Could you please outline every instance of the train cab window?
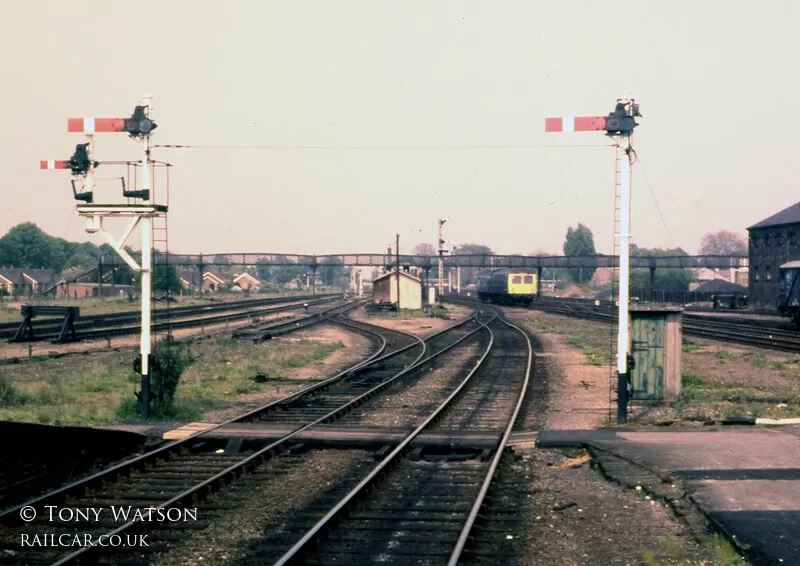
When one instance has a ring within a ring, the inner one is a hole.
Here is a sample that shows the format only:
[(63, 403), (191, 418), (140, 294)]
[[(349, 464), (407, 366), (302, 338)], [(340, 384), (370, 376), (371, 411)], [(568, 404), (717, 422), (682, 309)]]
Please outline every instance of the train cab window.
[(788, 234), (788, 241), (789, 245), (794, 245), (797, 243), (796, 239), (796, 235), (794, 231), (789, 231)]
[(760, 275), (758, 271), (757, 270), (754, 274), (754, 280), (755, 282), (759, 282), (760, 280)]
[(766, 268), (765, 273), (765, 281), (771, 281), (772, 279), (772, 273), (770, 269), (768, 268)]
[(524, 283), (527, 284), (533, 284), (533, 276), (531, 275), (525, 275), (524, 278)]
[(514, 275), (516, 276), (512, 276), (512, 284), (521, 284), (522, 282), (522, 276)]

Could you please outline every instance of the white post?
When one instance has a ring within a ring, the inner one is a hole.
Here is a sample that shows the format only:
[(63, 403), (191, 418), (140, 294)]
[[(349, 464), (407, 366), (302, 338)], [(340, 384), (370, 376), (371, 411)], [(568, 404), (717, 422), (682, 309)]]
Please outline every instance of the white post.
[[(151, 351), (151, 305), (152, 283), (152, 217), (146, 214), (141, 217), (142, 250), (141, 273), (141, 338), (140, 343), (141, 365), (141, 403), (143, 420), (149, 418), (150, 377), (149, 358)], [(151, 203), (150, 155), (149, 135), (145, 135), (143, 141), (142, 182), (141, 188), (148, 191), (148, 197), (143, 204)]]
[(627, 423), (628, 383), (629, 323), (629, 276), (630, 264), (629, 260), (630, 246), (630, 209), (631, 187), (630, 136), (620, 136), (623, 150), (620, 155), (621, 162), (620, 173), (621, 206), (620, 215), (620, 255), (619, 259), (620, 271), (617, 366), (618, 372), (618, 409), (617, 420), (618, 424)]
[(621, 169), (620, 236), (620, 255), (619, 259), (620, 273), (619, 306), (618, 355), (618, 373), (627, 373), (628, 336), (629, 292), (630, 263), (629, 259), (630, 245), (630, 210), (629, 206), (631, 194), (630, 163), (630, 136), (622, 136), (622, 143), (623, 151), (620, 156), (621, 162)]
[(457, 266), (456, 271), (457, 269), (456, 276), (457, 283), (456, 287), (457, 293), (460, 294), (461, 292), (461, 283), (460, 270), (460, 266)]

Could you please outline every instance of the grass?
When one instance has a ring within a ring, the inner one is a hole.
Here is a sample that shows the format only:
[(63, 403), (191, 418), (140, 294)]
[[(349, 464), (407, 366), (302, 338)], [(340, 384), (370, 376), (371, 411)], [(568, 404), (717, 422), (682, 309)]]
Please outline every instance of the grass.
[[(800, 416), (800, 355), (789, 356), (744, 348), (723, 349), (714, 345), (684, 340), (681, 350), (681, 367), (683, 371), (682, 392), (678, 401), (659, 409), (656, 413), (658, 419), (678, 418), (712, 420), (743, 416), (752, 417), (786, 418)], [(553, 315), (525, 314), (518, 318), (524, 326), (535, 334), (554, 334), (564, 337), (566, 343), (584, 353), (586, 366), (606, 366), (614, 359), (615, 341), (611, 326)], [(653, 418), (654, 411), (646, 411), (642, 413), (644, 419)]]
[[(702, 378), (696, 375), (686, 374), (682, 376), (682, 388), (680, 398), (673, 406), (680, 418), (688, 418), (704, 420), (722, 419), (732, 417), (778, 417), (800, 414), (800, 390), (785, 392), (781, 398), (771, 396), (775, 393), (769, 390), (770, 397), (761, 396), (762, 390), (757, 386), (748, 387)], [(778, 408), (779, 404), (787, 405), (783, 408)]]
[[(47, 424), (100, 424), (138, 418), (133, 392), (140, 380), (140, 375), (132, 373), (131, 352), (105, 352), (89, 356), (74, 356), (3, 366), (4, 377), (0, 377), (0, 420), (35, 422)], [(255, 383), (253, 377), (258, 373), (276, 377), (287, 377), (309, 366), (321, 364), (331, 353), (344, 347), (342, 343), (329, 344), (314, 340), (272, 341), (255, 344), (249, 341), (209, 340), (192, 346), (191, 352), (194, 360), (185, 370), (176, 394), (176, 403), (168, 414), (152, 416), (157, 419), (197, 420), (206, 411), (248, 399), (258, 393), (278, 393), (279, 383)], [(289, 389), (284, 383), (283, 394)]]
[(705, 346), (686, 340), (684, 340), (682, 344), (682, 353), (689, 353), (694, 352), (701, 349)]
[(746, 564), (745, 560), (735, 549), (728, 540), (721, 535), (717, 534), (703, 544), (703, 549), (709, 556), (709, 560), (694, 560), (686, 557), (680, 552), (678, 542), (673, 537), (661, 537), (658, 542), (658, 549), (646, 549), (642, 551), (642, 562), (647, 566), (738, 566)]
[(554, 334), (564, 337), (567, 344), (581, 350), (585, 354), (587, 364), (593, 366), (608, 366), (616, 356), (616, 337), (612, 344), (611, 328), (607, 326), (601, 326), (596, 323), (574, 319), (556, 320), (535, 315), (524, 315), (521, 319), (522, 324), (533, 333)]

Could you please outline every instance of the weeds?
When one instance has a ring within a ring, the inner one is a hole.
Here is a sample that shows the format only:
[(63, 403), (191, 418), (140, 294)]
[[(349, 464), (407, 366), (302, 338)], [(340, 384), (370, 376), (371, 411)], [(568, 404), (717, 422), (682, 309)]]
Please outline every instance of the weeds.
[(741, 566), (746, 564), (745, 560), (723, 536), (717, 534), (703, 544), (703, 549), (713, 557), (711, 561), (702, 560), (698, 561), (685, 557), (679, 548), (677, 541), (672, 537), (663, 537), (659, 538), (657, 549), (646, 549), (642, 551), (642, 562), (647, 566), (704, 566), (712, 564), (716, 566)]
[(682, 353), (690, 353), (704, 348), (704, 346), (687, 340), (682, 343)]

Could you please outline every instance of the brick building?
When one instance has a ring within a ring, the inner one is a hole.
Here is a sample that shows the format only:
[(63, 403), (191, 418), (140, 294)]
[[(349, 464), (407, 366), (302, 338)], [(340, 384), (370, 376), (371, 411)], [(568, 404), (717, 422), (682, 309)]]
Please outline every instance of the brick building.
[(800, 259), (800, 203), (797, 203), (748, 228), (749, 236), (749, 304), (758, 309), (775, 310), (779, 289), (779, 266), (789, 261)]

